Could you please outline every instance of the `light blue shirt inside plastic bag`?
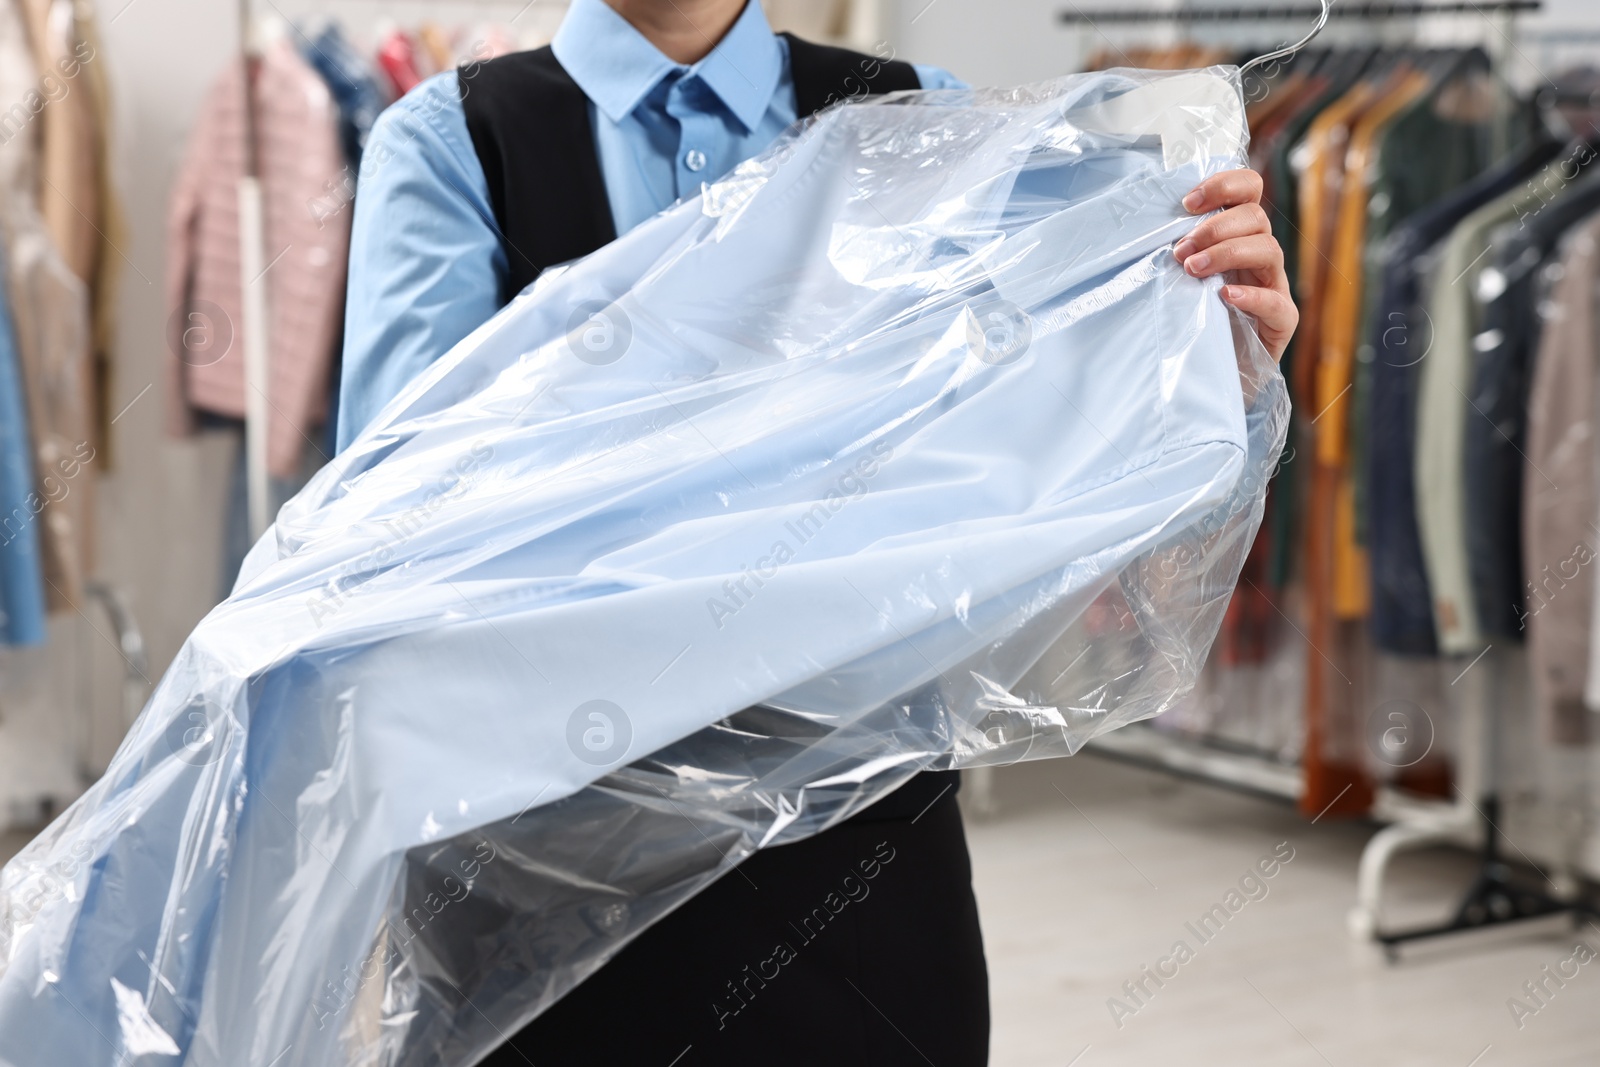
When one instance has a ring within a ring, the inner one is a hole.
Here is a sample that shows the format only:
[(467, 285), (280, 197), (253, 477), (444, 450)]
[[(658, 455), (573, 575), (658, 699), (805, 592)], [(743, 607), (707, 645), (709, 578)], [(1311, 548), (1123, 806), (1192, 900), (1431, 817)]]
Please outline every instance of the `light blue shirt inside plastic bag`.
[[(1231, 71), (1217, 71), (1223, 104), (1172, 106), (1232, 132), (1232, 150), (1190, 155), (1181, 122), (1136, 123), (1115, 104), (1174, 75), (1113, 71), (1012, 90), (924, 93), (833, 110), (707, 190), (572, 266), (554, 270), (422, 373), (288, 506), (248, 559), (235, 592), (192, 635), (103, 780), (0, 875), (0, 1062), (88, 1067), (140, 1055), (198, 1066), (465, 1062), (549, 1004), (656, 917), (754, 849), (819, 831), (926, 768), (1069, 754), (1095, 733), (1162, 710), (1194, 683), (1254, 531), (1288, 418), (1281, 378), (1245, 324), (1170, 254), (1194, 222), (1178, 202), (1203, 176), (1238, 165), (1244, 126)], [(530, 971), (491, 965), (492, 936), (445, 961), (421, 955), (408, 925), (403, 875), (415, 854), (470, 834), (518, 838), (519, 900), (541, 938)], [(757, 704), (791, 726), (769, 736), (737, 723)], [(567, 909), (549, 887), (587, 887)]]

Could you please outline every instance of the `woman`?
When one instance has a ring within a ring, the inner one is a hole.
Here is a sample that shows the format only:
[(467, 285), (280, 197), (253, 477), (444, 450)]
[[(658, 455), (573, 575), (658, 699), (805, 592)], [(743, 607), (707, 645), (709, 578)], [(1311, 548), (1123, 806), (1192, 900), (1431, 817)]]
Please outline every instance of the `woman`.
[[(466, 66), (421, 85), (381, 118), (363, 161), (352, 244), (339, 427), (341, 447), (414, 375), (488, 318), (544, 268), (593, 250), (765, 148), (787, 125), (839, 97), (873, 91), (960, 86), (943, 70), (878, 59), (772, 34), (758, 3), (741, 0), (574, 0), (551, 47)], [(987, 1062), (987, 980), (954, 774), (924, 774), (848, 822), (804, 842), (764, 851), (638, 937), (611, 962), (483, 1062), (494, 1065), (851, 1064), (937, 1063), (959, 1067)], [(1197, 215), (1221, 209), (1176, 246), (1176, 256), (1195, 278), (1233, 272), (1222, 299), (1252, 316), (1274, 357), (1281, 354), (1297, 322), (1278, 248), (1259, 203), (1262, 181), (1249, 170), (1209, 178), (1183, 201)], [(833, 921), (802, 931), (791, 925), (839, 894), (846, 875), (859, 890)]]

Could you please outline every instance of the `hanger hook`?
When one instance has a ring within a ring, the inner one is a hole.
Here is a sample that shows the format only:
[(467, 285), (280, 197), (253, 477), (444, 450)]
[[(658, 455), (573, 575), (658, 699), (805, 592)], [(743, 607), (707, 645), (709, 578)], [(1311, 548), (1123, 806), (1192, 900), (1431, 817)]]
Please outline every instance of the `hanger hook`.
[(1289, 57), (1297, 53), (1313, 40), (1325, 26), (1330, 16), (1331, 0), (1320, 0), (1321, 12), (1314, 26), (1306, 36), (1295, 44), (1259, 56), (1245, 63), (1240, 69), (1241, 76), (1258, 66), (1275, 60)]

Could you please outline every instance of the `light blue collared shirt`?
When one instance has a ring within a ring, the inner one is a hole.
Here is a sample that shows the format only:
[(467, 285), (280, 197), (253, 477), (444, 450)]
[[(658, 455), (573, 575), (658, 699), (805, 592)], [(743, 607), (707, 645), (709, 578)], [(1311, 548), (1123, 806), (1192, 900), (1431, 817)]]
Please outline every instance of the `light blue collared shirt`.
[[(465, 123), (458, 73), (451, 70), (429, 79), (383, 113), (373, 130), (362, 164), (351, 243), (337, 441), (341, 450), (410, 379), (496, 312), (508, 270), (485, 178)], [(798, 117), (787, 41), (772, 32), (759, 3), (751, 2), (710, 55), (690, 67), (673, 62), (602, 0), (574, 0), (551, 45), (556, 57), (589, 98), (596, 147), (617, 233), (622, 234), (764, 149)], [(915, 66), (923, 89), (960, 88), (964, 84), (938, 67)]]

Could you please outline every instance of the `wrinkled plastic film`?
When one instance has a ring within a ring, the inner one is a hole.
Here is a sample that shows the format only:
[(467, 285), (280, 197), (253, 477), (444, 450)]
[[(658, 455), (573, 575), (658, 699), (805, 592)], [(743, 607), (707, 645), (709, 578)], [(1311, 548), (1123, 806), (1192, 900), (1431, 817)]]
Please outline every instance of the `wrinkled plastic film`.
[(811, 835), (855, 813), (921, 771), (1071, 754), (1096, 734), (1163, 711), (1193, 687), (1252, 539), (1288, 421), (1283, 380), (1248, 325), (1172, 258), (1172, 245), (1195, 225), (1179, 201), (1203, 176), (1243, 164), (1244, 114), (1233, 70), (1111, 71), (1016, 89), (902, 94), (825, 111), (713, 186), (537, 284), (430, 368), (288, 506), (248, 560), (232, 596), (201, 622), (165, 676), (103, 779), (0, 874), (0, 1063), (83, 1067), (136, 1057), (195, 1066), (472, 1063), (575, 986), (644, 929), (753, 852)]

